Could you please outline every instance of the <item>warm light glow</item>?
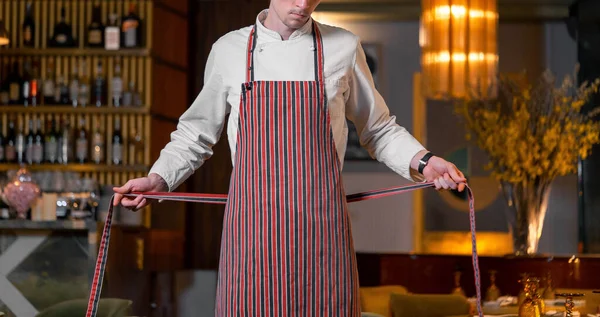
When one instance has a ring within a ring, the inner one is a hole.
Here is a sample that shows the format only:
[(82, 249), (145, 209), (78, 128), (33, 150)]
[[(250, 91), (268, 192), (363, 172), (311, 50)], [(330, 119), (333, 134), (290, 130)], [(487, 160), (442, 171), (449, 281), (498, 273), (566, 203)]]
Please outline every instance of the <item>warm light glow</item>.
[(419, 38), (422, 54), (421, 63), (426, 97), (437, 99), (450, 97), (459, 98), (465, 97), (468, 91), (475, 89), (484, 97), (495, 97), (495, 77), (498, 63), (497, 46), (497, 24), (498, 16), (496, 6), (496, 0), (481, 0), (477, 1), (463, 0), (422, 0), (422, 13)]
[(0, 37), (0, 45), (8, 45), (9, 43), (9, 39), (5, 37)]

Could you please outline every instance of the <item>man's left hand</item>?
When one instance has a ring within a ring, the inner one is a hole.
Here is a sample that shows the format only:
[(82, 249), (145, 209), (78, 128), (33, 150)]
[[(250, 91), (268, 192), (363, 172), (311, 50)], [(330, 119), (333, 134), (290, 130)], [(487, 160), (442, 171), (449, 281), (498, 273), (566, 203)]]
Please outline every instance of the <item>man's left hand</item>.
[(466, 182), (464, 175), (453, 163), (449, 162), (438, 156), (434, 156), (430, 158), (428, 163), (423, 170), (423, 175), (427, 181), (434, 182), (436, 189), (457, 189), (460, 193), (464, 190)]

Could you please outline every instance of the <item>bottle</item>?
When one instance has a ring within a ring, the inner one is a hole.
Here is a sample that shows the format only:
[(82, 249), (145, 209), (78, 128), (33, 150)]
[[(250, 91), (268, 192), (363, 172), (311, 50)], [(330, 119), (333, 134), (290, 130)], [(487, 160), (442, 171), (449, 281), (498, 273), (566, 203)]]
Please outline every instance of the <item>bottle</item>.
[(99, 124), (100, 123), (96, 122), (95, 129), (92, 139), (91, 151), (92, 161), (97, 164), (101, 164), (103, 162), (104, 154), (104, 143), (103, 136), (100, 130)]
[(39, 75), (39, 67), (37, 62), (35, 62), (33, 66), (33, 70), (32, 75), (30, 82), (29, 99), (27, 103), (32, 106), (36, 106), (40, 104), (40, 83), (41, 81)]
[(79, 163), (86, 163), (88, 159), (88, 139), (87, 132), (85, 128), (85, 119), (82, 117), (80, 120), (78, 133), (77, 134), (77, 138), (75, 142), (76, 144), (76, 161)]
[(59, 137), (60, 142), (59, 155), (59, 162), (63, 164), (67, 164), (74, 161), (73, 140), (73, 135), (72, 130), (70, 127), (70, 123), (68, 119), (65, 119), (61, 133)]
[(27, 47), (35, 47), (35, 39), (36, 31), (35, 22), (33, 16), (33, 10), (32, 3), (33, 2), (29, 1), (26, 6), (26, 11), (25, 16), (22, 27), (23, 41), (23, 45)]
[(109, 24), (105, 28), (105, 50), (119, 50), (120, 48), (121, 36), (120, 29), (118, 25), (118, 15), (115, 13), (111, 13), (109, 16)]
[(49, 47), (74, 47), (76, 46), (72, 31), (72, 26), (66, 22), (66, 13), (64, 5), (61, 8), (61, 16), (59, 21), (54, 27), (53, 31), (53, 35), (50, 40)]
[(66, 105), (70, 104), (69, 88), (67, 85), (65, 77), (62, 76), (64, 75), (58, 75), (57, 78), (57, 83), (55, 93), (55, 103), (58, 105)]
[(16, 161), (16, 135), (14, 123), (14, 119), (9, 120), (9, 124), (6, 141), (5, 142), (4, 152), (5, 156), (5, 161), (8, 163), (15, 163)]
[(79, 100), (78, 102), (81, 107), (85, 107), (89, 104), (90, 100), (90, 91), (88, 82), (89, 82), (85, 65), (86, 65), (86, 61), (84, 59), (81, 64), (80, 73), (81, 78), (79, 82), (79, 89), (78, 96)]
[(18, 131), (17, 131), (15, 147), (17, 162), (19, 164), (24, 164), (26, 161), (26, 151), (25, 136), (23, 132), (23, 126), (22, 122), (19, 122), (18, 127)]
[(58, 162), (58, 139), (56, 133), (56, 123), (54, 119), (46, 121), (45, 145), (44, 149), (45, 155), (45, 161), (53, 164)]
[(128, 107), (133, 105), (133, 104), (134, 87), (135, 85), (133, 81), (130, 81), (127, 89), (123, 94), (123, 98), (122, 102), (123, 106)]
[(121, 26), (122, 34), (122, 43), (123, 47), (128, 48), (135, 48), (141, 46), (141, 20), (136, 13), (136, 5), (132, 3), (129, 9), (129, 14), (123, 18)]
[(48, 61), (46, 75), (43, 86), (43, 101), (45, 105), (50, 105), (55, 104), (55, 91), (54, 64), (53, 59), (51, 56)]
[(10, 70), (9, 65), (5, 65), (4, 69), (2, 73), (2, 81), (0, 84), (0, 103), (4, 105), (8, 105), (10, 101), (9, 94), (9, 83), (8, 81), (9, 77), (8, 75)]
[(15, 105), (22, 104), (22, 98), (21, 94), (22, 90), (21, 85), (22, 87), (22, 80), (19, 74), (19, 67), (18, 62), (14, 61), (13, 64), (12, 70), (9, 76), (8, 80), (9, 90), (9, 103)]
[(92, 13), (92, 20), (87, 28), (87, 46), (92, 47), (104, 47), (104, 26), (101, 20), (101, 7), (97, 4), (95, 4)]
[(106, 87), (106, 83), (102, 73), (102, 65), (101, 61), (98, 61), (96, 72), (96, 76), (94, 80), (93, 95), (93, 102), (97, 107), (101, 107), (105, 103)]
[(30, 61), (26, 61), (24, 64), (21, 88), (22, 102), (23, 103), (25, 107), (29, 106), (30, 98), (31, 84), (31, 80)]
[(39, 164), (43, 162), (44, 144), (44, 136), (42, 135), (41, 128), (41, 120), (39, 117), (36, 121), (36, 129), (34, 137), (34, 142), (32, 151), (33, 163), (35, 164)]
[(129, 141), (129, 148), (128, 161), (130, 165), (143, 164), (144, 160), (144, 146), (142, 140), (141, 135), (138, 130), (133, 130), (132, 137)]
[(73, 67), (72, 72), (70, 85), (69, 83), (69, 98), (73, 107), (77, 107), (78, 105), (79, 99), (78, 95), (80, 87), (78, 77), (77, 67)]
[(25, 160), (29, 165), (33, 164), (33, 150), (35, 134), (34, 135), (33, 119), (29, 119), (29, 131), (26, 137), (25, 138)]
[(112, 138), (112, 160), (113, 164), (118, 165), (122, 164), (123, 159), (122, 154), (123, 141), (121, 133), (120, 120), (117, 116), (115, 119), (115, 124), (113, 133)]
[(114, 75), (111, 81), (112, 89), (112, 102), (114, 107), (118, 107), (122, 106), (123, 83), (121, 76), (121, 70), (120, 61), (118, 60), (117, 59), (114, 70)]

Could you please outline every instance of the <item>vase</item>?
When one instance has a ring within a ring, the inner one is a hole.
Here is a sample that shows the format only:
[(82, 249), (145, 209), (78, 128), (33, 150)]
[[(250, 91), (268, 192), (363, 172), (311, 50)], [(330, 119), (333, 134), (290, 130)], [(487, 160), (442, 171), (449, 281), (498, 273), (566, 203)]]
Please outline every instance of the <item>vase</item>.
[(541, 236), (548, 205), (549, 194), (551, 190), (551, 181), (539, 181), (532, 184), (502, 182), (502, 188), (508, 207), (508, 225), (513, 238), (514, 255), (521, 256), (534, 255), (538, 253), (538, 249), (539, 241)]

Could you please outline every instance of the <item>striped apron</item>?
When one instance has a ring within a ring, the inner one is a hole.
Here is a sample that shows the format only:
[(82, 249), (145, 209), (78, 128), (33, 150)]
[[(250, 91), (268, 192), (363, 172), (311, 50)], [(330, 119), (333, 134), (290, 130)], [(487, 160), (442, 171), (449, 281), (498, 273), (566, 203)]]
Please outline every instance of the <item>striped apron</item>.
[(242, 83), (236, 153), (224, 218), (216, 301), (216, 316), (281, 316), (328, 316), (351, 317), (360, 316), (360, 305), (358, 297), (358, 275), (340, 163), (333, 139), (323, 77), (323, 43), (318, 27), (313, 23), (315, 81), (254, 81), (253, 54), (257, 40), (256, 27), (250, 32), (247, 49), (246, 83)]

